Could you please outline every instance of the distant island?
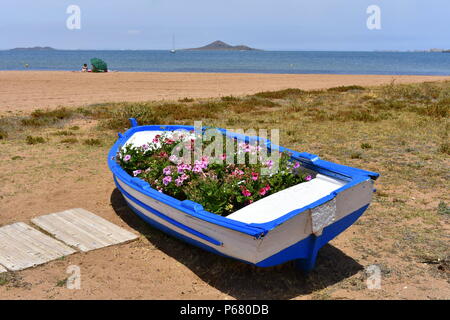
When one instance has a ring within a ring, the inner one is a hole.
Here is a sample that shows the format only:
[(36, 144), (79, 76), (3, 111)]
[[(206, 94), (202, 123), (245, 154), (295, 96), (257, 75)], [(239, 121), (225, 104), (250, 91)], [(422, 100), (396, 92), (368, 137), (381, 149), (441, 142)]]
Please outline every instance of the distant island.
[(211, 43), (205, 46), (197, 48), (184, 49), (184, 50), (191, 51), (202, 51), (213, 50), (234, 51), (262, 51), (259, 49), (257, 49), (249, 47), (245, 45), (239, 45), (233, 46), (226, 43), (218, 40)]
[(440, 53), (446, 53), (450, 52), (450, 50), (436, 48), (432, 48), (432, 49), (427, 50), (424, 52)]
[(52, 51), (56, 50), (56, 49), (49, 47), (45, 47), (35, 46), (37, 47), (19, 48), (21, 47), (17, 48), (10, 49), (10, 51)]
[(403, 53), (444, 53), (450, 53), (450, 49), (446, 49), (432, 48), (433, 49), (421, 50), (380, 50), (374, 50), (374, 52), (384, 52)]

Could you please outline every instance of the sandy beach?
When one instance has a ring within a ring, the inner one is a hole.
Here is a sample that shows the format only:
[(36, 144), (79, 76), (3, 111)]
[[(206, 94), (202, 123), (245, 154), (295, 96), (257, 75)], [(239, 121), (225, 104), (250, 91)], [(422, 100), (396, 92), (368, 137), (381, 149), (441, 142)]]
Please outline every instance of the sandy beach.
[(385, 84), (395, 81), (395, 83), (414, 83), (418, 82), (446, 80), (450, 77), (432, 76), (397, 76), (375, 75), (338, 75), (306, 74), (291, 75), (281, 74), (227, 74), (205, 73), (160, 73), (138, 72), (116, 72), (105, 74), (96, 74), (62, 71), (0, 71), (0, 112), (11, 111), (29, 111), (39, 108), (48, 108), (60, 106), (78, 106), (106, 102), (162, 100), (174, 100), (185, 97), (198, 98), (205, 98), (232, 95), (244, 95), (264, 91), (277, 90), (289, 88), (317, 89), (348, 85), (357, 85), (368, 86)]

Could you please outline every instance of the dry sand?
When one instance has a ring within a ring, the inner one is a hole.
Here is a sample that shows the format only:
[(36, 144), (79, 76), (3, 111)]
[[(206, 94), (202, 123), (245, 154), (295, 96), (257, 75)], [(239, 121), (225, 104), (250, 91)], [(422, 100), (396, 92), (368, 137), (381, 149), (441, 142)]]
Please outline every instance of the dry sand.
[(404, 83), (446, 80), (450, 77), (428, 76), (353, 75), (334, 75), (306, 74), (296, 75), (274, 74), (226, 74), (204, 73), (178, 73), (116, 72), (104, 74), (97, 74), (62, 71), (0, 71), (0, 112), (9, 111), (29, 111), (37, 108), (56, 107), (61, 105), (68, 106), (78, 106), (105, 102), (163, 100), (172, 100), (186, 97), (199, 98), (205, 98), (230, 95), (242, 95), (255, 93), (260, 91), (277, 90), (289, 88), (318, 89), (346, 85), (361, 85), (365, 86), (385, 84), (395, 80), (395, 83)]

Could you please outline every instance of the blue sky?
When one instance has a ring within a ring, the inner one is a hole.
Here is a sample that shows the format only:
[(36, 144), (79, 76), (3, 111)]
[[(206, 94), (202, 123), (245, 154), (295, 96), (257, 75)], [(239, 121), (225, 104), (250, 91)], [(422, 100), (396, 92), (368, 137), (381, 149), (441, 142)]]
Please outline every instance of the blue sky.
[[(268, 50), (405, 50), (437, 48), (450, 48), (450, 1), (445, 0), (258, 0), (52, 0), (15, 0), (2, 3), (0, 14), (0, 49), (34, 46), (50, 46), (61, 49), (167, 49), (172, 47), (172, 35), (175, 35), (177, 49), (200, 46), (219, 39), (232, 44), (243, 44)], [(81, 30), (69, 30), (66, 26), (67, 15), (66, 10), (69, 5), (78, 5), (81, 10)], [(378, 5), (381, 9), (381, 30), (370, 30), (366, 27), (367, 9), (371, 5)]]

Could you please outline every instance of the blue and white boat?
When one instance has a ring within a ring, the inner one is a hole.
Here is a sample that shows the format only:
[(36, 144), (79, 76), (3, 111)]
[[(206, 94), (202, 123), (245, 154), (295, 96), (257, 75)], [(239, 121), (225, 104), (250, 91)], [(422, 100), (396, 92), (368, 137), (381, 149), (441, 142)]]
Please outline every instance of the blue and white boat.
[[(116, 185), (133, 211), (147, 223), (167, 233), (194, 245), (215, 253), (261, 267), (270, 267), (295, 259), (299, 268), (306, 271), (313, 270), (319, 249), (354, 223), (364, 212), (370, 204), (374, 190), (373, 184), (380, 174), (321, 160), (318, 156), (303, 152), (297, 152), (265, 142), (270, 149), (290, 152), (293, 160), (300, 162), (303, 167), (315, 173), (313, 180), (298, 184), (257, 201), (225, 217), (205, 211), (200, 204), (187, 200), (181, 201), (157, 191), (144, 180), (131, 176), (116, 162), (115, 157), (124, 145), (131, 144), (140, 146), (152, 140), (155, 136), (164, 132), (182, 129), (194, 131), (194, 127), (164, 125), (138, 126), (136, 119), (130, 119), (132, 127), (123, 134), (119, 133), (119, 138), (109, 152), (108, 163)], [(236, 134), (220, 129), (226, 135), (244, 142), (256, 138)]]

